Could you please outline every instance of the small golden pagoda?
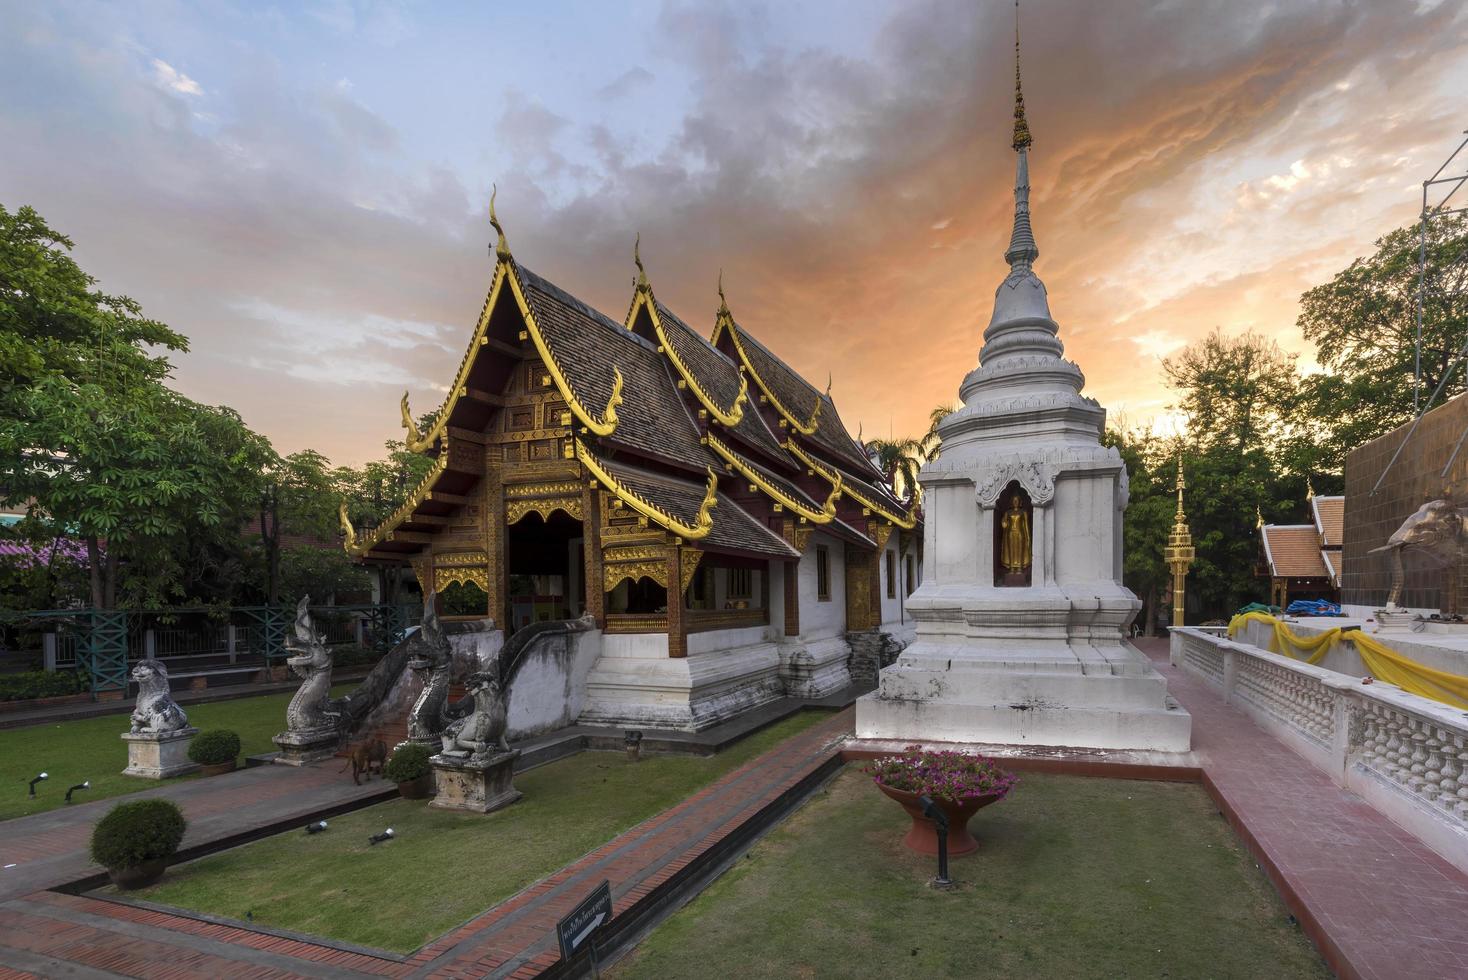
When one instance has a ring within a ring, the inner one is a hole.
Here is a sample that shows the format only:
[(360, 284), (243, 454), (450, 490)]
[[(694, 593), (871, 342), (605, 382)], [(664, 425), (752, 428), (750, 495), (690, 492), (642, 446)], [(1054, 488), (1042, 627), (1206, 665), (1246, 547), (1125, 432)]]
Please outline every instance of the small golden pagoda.
[(1176, 492), (1177, 496), (1177, 506), (1174, 525), (1164, 552), (1164, 559), (1173, 571), (1173, 626), (1184, 626), (1186, 577), (1195, 556), (1190, 530), (1184, 513), (1183, 502), (1184, 481), (1181, 452), (1179, 452), (1177, 463)]

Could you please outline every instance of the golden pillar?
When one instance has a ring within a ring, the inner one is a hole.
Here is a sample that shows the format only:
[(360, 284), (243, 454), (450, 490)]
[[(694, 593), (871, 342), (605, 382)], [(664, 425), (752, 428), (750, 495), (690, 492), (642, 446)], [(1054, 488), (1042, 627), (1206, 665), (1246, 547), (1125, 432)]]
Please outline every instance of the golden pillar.
[(1194, 558), (1194, 552), (1190, 531), (1183, 511), (1183, 492), (1185, 485), (1183, 476), (1181, 452), (1178, 453), (1176, 485), (1177, 505), (1174, 525), (1164, 552), (1164, 559), (1173, 572), (1173, 626), (1184, 626), (1186, 576)]

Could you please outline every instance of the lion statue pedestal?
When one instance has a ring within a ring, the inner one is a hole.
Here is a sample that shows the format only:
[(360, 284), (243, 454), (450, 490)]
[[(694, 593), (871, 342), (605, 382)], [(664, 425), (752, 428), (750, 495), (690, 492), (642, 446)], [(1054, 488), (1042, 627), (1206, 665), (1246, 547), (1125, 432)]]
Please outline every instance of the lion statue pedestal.
[(130, 676), (140, 687), (131, 718), (130, 731), (120, 735), (129, 746), (129, 764), (122, 774), (144, 778), (161, 779), (191, 773), (199, 768), (187, 755), (189, 744), (199, 729), (188, 725), (186, 712), (171, 698), (167, 670), (162, 662), (146, 658), (134, 667)]
[(471, 756), (434, 755), (431, 760), (436, 792), (430, 806), (436, 808), (489, 813), (515, 803), (523, 794), (513, 786), (513, 764), (520, 754), (519, 749), (506, 752), (497, 752), (482, 760), (476, 760)]
[(475, 703), (471, 713), (450, 723), (442, 735), (442, 751), (430, 759), (437, 789), (431, 807), (488, 813), (516, 802), (523, 795), (512, 786), (513, 764), (521, 752), (510, 748), (505, 738), (507, 722), (507, 700), (496, 667), (471, 674), (467, 681)]

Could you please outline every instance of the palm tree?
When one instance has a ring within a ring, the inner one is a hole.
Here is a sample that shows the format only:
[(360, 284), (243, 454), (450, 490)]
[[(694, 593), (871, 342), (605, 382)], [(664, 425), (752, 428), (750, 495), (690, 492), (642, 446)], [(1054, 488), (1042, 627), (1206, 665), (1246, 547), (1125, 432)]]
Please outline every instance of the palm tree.
[(906, 498), (918, 490), (917, 474), (924, 460), (921, 442), (911, 439), (873, 439), (866, 442), (867, 452), (873, 455), (875, 463), (898, 496)]
[(917, 442), (920, 456), (923, 462), (938, 458), (940, 454), (941, 440), (938, 434), (938, 427), (942, 420), (955, 411), (960, 406), (952, 405), (938, 405), (930, 411), (929, 418), (930, 422), (928, 431)]

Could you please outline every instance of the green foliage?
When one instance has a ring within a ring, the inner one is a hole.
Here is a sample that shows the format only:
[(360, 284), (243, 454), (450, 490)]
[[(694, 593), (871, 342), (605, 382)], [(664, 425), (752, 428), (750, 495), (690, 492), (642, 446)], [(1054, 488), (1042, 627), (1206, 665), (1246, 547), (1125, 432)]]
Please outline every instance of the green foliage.
[(395, 750), (383, 769), (385, 778), (394, 782), (411, 782), (428, 774), (431, 770), (429, 759), (433, 753), (428, 746), (412, 743), (405, 743)]
[(226, 729), (213, 729), (198, 733), (192, 740), (188, 750), (188, 756), (191, 761), (204, 765), (216, 765), (231, 762), (238, 757), (241, 747), (241, 740), (236, 732)]
[[(1376, 253), (1358, 259), (1327, 282), (1303, 294), (1298, 324), (1306, 339), (1316, 344), (1316, 357), (1329, 372), (1311, 379), (1305, 390), (1314, 403), (1309, 411), (1327, 427), (1331, 468), (1338, 468), (1348, 450), (1412, 419), (1417, 326), (1416, 303), (1419, 286), (1419, 225), (1394, 230), (1376, 242)], [(1419, 389), (1423, 404), (1448, 372), (1468, 333), (1468, 218), (1442, 217), (1429, 224), (1422, 289), (1422, 377)], [(1448, 383), (1439, 402), (1468, 388), (1464, 373), (1457, 373)]]
[(370, 586), (369, 574), (340, 548), (326, 548), (304, 545), (282, 548), (280, 559), (280, 591), (283, 603), (292, 604), (305, 595), (322, 598), (337, 593), (354, 593), (367, 590)]
[(135, 867), (151, 860), (166, 859), (175, 853), (184, 836), (187, 824), (180, 808), (170, 800), (154, 798), (120, 803), (112, 808), (95, 826), (91, 840), (92, 860), (105, 868), (116, 869)]
[(86, 672), (77, 670), (52, 672), (33, 671), (0, 675), (0, 701), (9, 701), (66, 696), (89, 691), (89, 677)]

